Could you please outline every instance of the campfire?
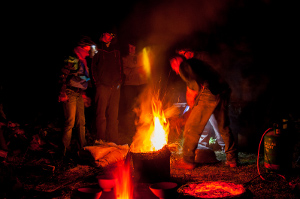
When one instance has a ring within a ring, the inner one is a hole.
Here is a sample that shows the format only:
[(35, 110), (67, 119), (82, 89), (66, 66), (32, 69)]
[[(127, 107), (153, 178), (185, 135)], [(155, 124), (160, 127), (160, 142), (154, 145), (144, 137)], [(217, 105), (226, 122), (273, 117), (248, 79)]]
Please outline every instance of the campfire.
[[(152, 90), (150, 89), (146, 91), (142, 97), (142, 102), (140, 107), (137, 111), (139, 118), (137, 122), (137, 131), (133, 139), (130, 149), (132, 157), (134, 170), (134, 176), (136, 181), (145, 182), (155, 182), (169, 179), (170, 175), (170, 152), (167, 146), (168, 143), (169, 125), (162, 108), (162, 102), (158, 99), (158, 95), (154, 94)], [(153, 96), (150, 99), (149, 96)]]
[[(133, 141), (130, 147), (130, 152), (123, 164), (118, 166), (115, 171), (115, 176), (118, 180), (116, 186), (115, 193), (117, 199), (129, 199), (133, 197), (133, 185), (129, 159), (132, 157), (134, 172), (134, 177), (135, 181), (154, 182), (170, 178), (170, 152), (167, 146), (168, 142), (169, 124), (166, 118), (162, 106), (162, 102), (158, 99), (158, 94), (154, 94), (152, 89), (146, 89), (139, 100), (140, 100), (140, 107), (135, 110), (138, 116), (138, 120), (136, 121), (137, 131), (133, 139)], [(151, 74), (151, 61), (149, 57), (150, 52), (149, 49), (144, 48), (142, 52), (141, 60), (143, 63), (145, 71), (149, 78)]]
[(159, 99), (159, 95), (156, 89), (153, 89), (153, 63), (154, 55), (152, 49), (149, 47), (145, 47), (138, 55), (137, 62), (142, 65), (149, 82), (148, 86), (140, 96), (137, 102), (138, 106), (135, 110), (137, 117), (135, 123), (137, 129), (130, 147), (130, 153), (133, 161), (134, 173), (134, 179), (138, 181), (140, 180), (149, 182), (158, 180), (159, 179), (154, 180), (153, 177), (160, 177), (162, 179), (169, 178), (170, 174), (170, 152), (167, 146), (168, 142), (169, 128), (169, 124), (165, 116), (163, 109), (162, 101)]
[(169, 125), (165, 117), (164, 113), (162, 109), (162, 102), (158, 100), (154, 95), (151, 101), (151, 111), (149, 110), (147, 105), (143, 105), (139, 111), (140, 113), (136, 135), (134, 136), (133, 141), (130, 147), (130, 151), (134, 153), (145, 153), (150, 152), (157, 151), (163, 148), (168, 143)]

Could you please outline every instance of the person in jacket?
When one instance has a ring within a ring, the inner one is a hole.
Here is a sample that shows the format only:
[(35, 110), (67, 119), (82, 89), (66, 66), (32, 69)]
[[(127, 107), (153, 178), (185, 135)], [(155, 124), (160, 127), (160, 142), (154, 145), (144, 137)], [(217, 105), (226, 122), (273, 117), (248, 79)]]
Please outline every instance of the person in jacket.
[(134, 112), (134, 108), (138, 107), (137, 100), (139, 96), (144, 90), (147, 85), (147, 77), (146, 72), (142, 63), (142, 57), (141, 53), (136, 53), (136, 46), (132, 44), (128, 44), (128, 52), (126, 56), (122, 57), (123, 68), (125, 77), (124, 83), (121, 88), (121, 93), (122, 99), (120, 102), (120, 124), (124, 129), (128, 138), (130, 143), (131, 143), (133, 137), (136, 131), (135, 125), (136, 113)]
[[(212, 114), (209, 119), (209, 123), (206, 125), (209, 125), (205, 127), (203, 132), (198, 143), (198, 148), (207, 148), (208, 144), (209, 146), (209, 141), (211, 137), (211, 131), (209, 131), (209, 126), (211, 126), (213, 128), (216, 139), (222, 150), (226, 149), (225, 148), (225, 144), (219, 131), (218, 128), (217, 122), (215, 118), (214, 114)], [(203, 60), (204, 58), (202, 54), (203, 53), (196, 52), (189, 48), (183, 48), (179, 50), (178, 49), (177, 54), (178, 54), (185, 57), (185, 59), (197, 58), (198, 59)], [(187, 89), (189, 89), (188, 86)], [(189, 100), (189, 98), (186, 99)]]
[(92, 64), (92, 76), (94, 81), (95, 87), (95, 112), (96, 142), (102, 141), (118, 143), (118, 117), (120, 94), (120, 88), (122, 81), (122, 69), (120, 57), (120, 52), (118, 48), (116, 39), (114, 34), (108, 32), (104, 32), (99, 39), (100, 43), (98, 46), (98, 53), (93, 57)]
[(64, 157), (67, 153), (71, 153), (70, 145), (72, 134), (72, 129), (75, 128), (77, 132), (80, 148), (83, 148), (86, 144), (85, 130), (85, 126), (84, 97), (86, 100), (85, 91), (88, 86), (88, 81), (90, 80), (89, 69), (85, 58), (89, 55), (91, 47), (94, 43), (89, 37), (84, 36), (80, 40), (77, 45), (74, 49), (72, 54), (67, 57), (64, 61), (65, 63), (61, 70), (61, 73), (59, 77), (60, 89), (59, 97), (58, 101), (63, 103), (64, 116), (65, 120), (64, 123), (62, 141), (64, 149), (63, 148), (63, 153)]
[(192, 108), (190, 115), (186, 122), (184, 130), (183, 158), (177, 165), (177, 167), (191, 170), (195, 168), (195, 151), (197, 147), (199, 139), (204, 128), (212, 114), (214, 114), (218, 124), (219, 131), (225, 143), (226, 165), (236, 168), (238, 159), (237, 152), (237, 147), (232, 133), (229, 124), (228, 107), (231, 90), (229, 86), (213, 68), (204, 61), (194, 58), (187, 59), (182, 56), (175, 56), (170, 61), (172, 69), (180, 76), (187, 86), (186, 96), (188, 105)]

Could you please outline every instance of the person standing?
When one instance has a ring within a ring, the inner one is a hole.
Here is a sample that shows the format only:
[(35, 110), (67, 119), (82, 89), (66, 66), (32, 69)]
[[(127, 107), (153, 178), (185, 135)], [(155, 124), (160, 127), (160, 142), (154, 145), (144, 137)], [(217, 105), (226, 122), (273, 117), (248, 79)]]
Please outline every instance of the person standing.
[(83, 148), (86, 144), (85, 131), (85, 127), (84, 98), (87, 99), (85, 95), (85, 91), (88, 86), (88, 82), (90, 79), (88, 66), (85, 58), (89, 55), (91, 47), (94, 43), (89, 37), (83, 36), (79, 41), (73, 51), (71, 55), (65, 59), (65, 63), (61, 70), (60, 77), (59, 75), (60, 91), (58, 101), (63, 103), (64, 116), (65, 120), (64, 123), (62, 141), (64, 149), (63, 150), (63, 155), (66, 156), (66, 153), (71, 153), (70, 145), (71, 141), (72, 134), (72, 130), (74, 126), (77, 131), (80, 148)]
[(120, 88), (122, 81), (122, 69), (120, 57), (120, 52), (118, 48), (116, 39), (115, 37), (116, 35), (109, 32), (104, 32), (99, 39), (100, 43), (98, 46), (98, 53), (93, 57), (91, 70), (95, 86), (95, 112), (96, 142), (101, 141), (106, 141), (111, 142), (118, 143), (118, 117), (120, 94)]
[(121, 93), (122, 99), (120, 102), (120, 124), (124, 129), (128, 138), (130, 138), (130, 143), (136, 131), (135, 124), (136, 114), (133, 108), (138, 107), (137, 100), (138, 96), (142, 93), (145, 88), (147, 84), (147, 76), (142, 63), (141, 55), (136, 53), (136, 46), (128, 43), (128, 51), (127, 55), (122, 58), (123, 67), (124, 71), (125, 78), (124, 83), (121, 88)]
[(195, 168), (195, 151), (197, 147), (199, 139), (202, 133), (204, 128), (212, 114), (214, 114), (218, 124), (219, 131), (225, 143), (226, 165), (236, 168), (238, 160), (237, 147), (232, 133), (229, 124), (228, 107), (231, 90), (228, 85), (212, 67), (203, 61), (195, 58), (186, 59), (182, 56), (176, 56), (170, 60), (171, 67), (183, 80), (187, 85), (187, 91), (186, 93), (188, 105), (192, 108), (190, 115), (186, 122), (184, 132), (183, 154), (183, 158), (177, 165), (178, 168), (188, 169), (191, 170)]

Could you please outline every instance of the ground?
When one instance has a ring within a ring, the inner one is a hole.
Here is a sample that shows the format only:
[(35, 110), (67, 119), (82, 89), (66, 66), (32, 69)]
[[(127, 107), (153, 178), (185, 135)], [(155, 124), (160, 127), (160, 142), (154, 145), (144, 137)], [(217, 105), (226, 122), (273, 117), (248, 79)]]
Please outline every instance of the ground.
[[(239, 153), (241, 165), (236, 168), (231, 168), (224, 165), (225, 155), (222, 151), (216, 151), (217, 159), (221, 161), (220, 163), (203, 165), (199, 165), (196, 169), (190, 171), (175, 169), (174, 165), (180, 156), (178, 153), (171, 153), (171, 160), (170, 181), (178, 183), (179, 186), (191, 182), (197, 181), (201, 182), (206, 181), (222, 181), (231, 182), (244, 185), (250, 192), (250, 198), (295, 198), (299, 197), (299, 185), (300, 181), (299, 170), (299, 166), (282, 175), (282, 177), (274, 173), (267, 173), (260, 157), (260, 171), (266, 180), (262, 180), (258, 175), (256, 163), (257, 154)], [(107, 168), (96, 168), (92, 166), (83, 164), (71, 165), (64, 165), (64, 168), (55, 167), (53, 171), (45, 166), (48, 164), (32, 165), (23, 164), (19, 166), (17, 162), (7, 162), (6, 165), (13, 170), (15, 175), (20, 182), (21, 186), (18, 190), (17, 196), (24, 199), (31, 198), (72, 198), (77, 189), (81, 187), (92, 186), (97, 186), (96, 176), (105, 172)], [(135, 183), (135, 198), (141, 198), (145, 199), (156, 198), (148, 189), (149, 183)]]
[[(93, 186), (97, 186), (97, 181), (96, 176), (105, 173), (115, 166), (114, 163), (105, 168), (100, 168), (92, 166), (89, 162), (83, 162), (74, 157), (67, 161), (62, 161), (56, 141), (58, 140), (61, 134), (61, 130), (51, 123), (45, 127), (37, 126), (16, 126), (6, 129), (6, 133), (10, 134), (9, 145), (10, 150), (8, 157), (0, 165), (0, 198), (19, 198), (23, 199), (42, 198), (53, 198), (57, 199), (68, 198), (76, 198), (76, 190), (81, 187)], [(180, 147), (175, 147), (171, 148), (170, 164), (170, 181), (177, 183), (179, 187), (190, 182), (224, 181), (243, 185), (248, 191), (247, 197), (252, 198), (300, 198), (300, 170), (299, 159), (299, 143), (295, 147), (293, 160), (290, 169), (280, 172), (266, 170), (263, 163), (263, 151), (259, 157), (259, 171), (257, 165), (257, 153), (245, 152), (239, 152), (240, 165), (236, 168), (231, 168), (225, 165), (226, 155), (220, 150), (216, 150), (215, 153), (217, 158), (220, 162), (212, 164), (202, 164), (197, 166), (194, 170), (190, 171), (175, 168), (175, 164), (180, 158)], [(145, 199), (157, 198), (149, 189), (150, 183), (134, 182), (134, 199), (144, 198)], [(102, 199), (113, 197), (108, 193), (103, 193)], [(88, 143), (92, 145), (92, 140), (88, 139)], [(134, 169), (131, 160), (131, 169)], [(260, 171), (264, 180), (259, 175)], [(134, 173), (131, 179), (135, 179)], [(88, 132), (86, 136), (90, 136)]]

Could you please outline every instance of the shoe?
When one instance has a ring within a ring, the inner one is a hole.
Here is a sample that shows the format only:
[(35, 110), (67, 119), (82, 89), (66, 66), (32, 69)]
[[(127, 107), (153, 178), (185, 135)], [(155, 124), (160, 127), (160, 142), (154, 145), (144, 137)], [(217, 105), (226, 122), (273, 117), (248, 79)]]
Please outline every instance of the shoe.
[(232, 168), (236, 168), (237, 166), (237, 162), (235, 161), (229, 161), (231, 162), (227, 161), (226, 160), (225, 165), (231, 167)]
[(190, 163), (186, 162), (182, 159), (178, 161), (177, 161), (175, 165), (174, 164), (175, 168), (179, 169), (192, 170), (197, 166), (193, 163)]

